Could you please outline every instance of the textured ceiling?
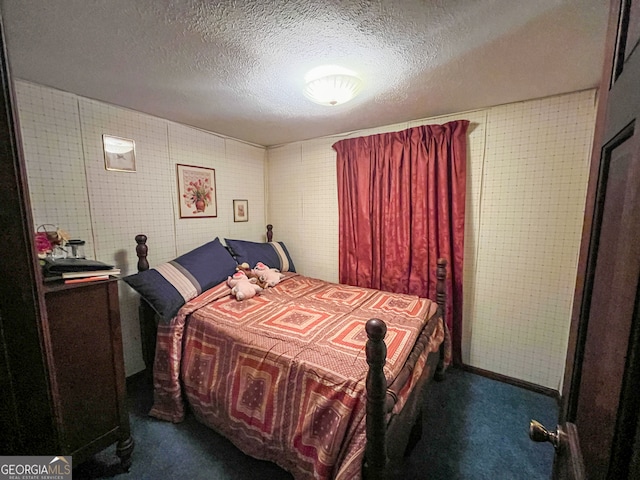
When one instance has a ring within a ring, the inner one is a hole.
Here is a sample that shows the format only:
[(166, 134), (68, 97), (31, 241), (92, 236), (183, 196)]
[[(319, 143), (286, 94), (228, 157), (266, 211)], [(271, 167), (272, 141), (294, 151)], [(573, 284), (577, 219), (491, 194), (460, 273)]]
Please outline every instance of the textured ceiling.
[[(597, 86), (601, 72), (609, 0), (397, 0), (315, 1), (95, 0), (2, 0), (2, 11), (12, 76), (262, 145), (271, 145), (579, 90)], [(365, 84), (362, 93), (349, 103), (331, 108), (313, 104), (301, 92), (306, 71), (323, 64), (336, 64), (358, 72)]]

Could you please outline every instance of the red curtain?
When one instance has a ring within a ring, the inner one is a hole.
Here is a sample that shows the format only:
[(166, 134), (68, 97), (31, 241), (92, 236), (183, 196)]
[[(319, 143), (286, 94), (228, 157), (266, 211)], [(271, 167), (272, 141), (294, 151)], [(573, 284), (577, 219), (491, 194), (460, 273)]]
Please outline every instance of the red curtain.
[(439, 125), (420, 126), (402, 131), (342, 140), (332, 145), (337, 153), (337, 170), (339, 213), (339, 274), (341, 283), (401, 293), (407, 293), (436, 299), (436, 262), (441, 256), (448, 260), (446, 321), (451, 333), (453, 362), (461, 365), (461, 355), (464, 234), (466, 178), (466, 134), (469, 122), (461, 120)]

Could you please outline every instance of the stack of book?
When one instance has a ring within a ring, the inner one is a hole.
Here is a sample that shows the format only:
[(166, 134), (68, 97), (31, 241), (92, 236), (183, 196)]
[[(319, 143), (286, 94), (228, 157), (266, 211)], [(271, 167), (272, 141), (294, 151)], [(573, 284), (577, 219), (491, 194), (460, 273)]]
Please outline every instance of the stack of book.
[(111, 276), (120, 274), (120, 269), (116, 268), (112, 265), (108, 265), (99, 261), (83, 259), (60, 259), (56, 260), (46, 259), (43, 266), (43, 272), (45, 281), (57, 281), (62, 280), (66, 283), (79, 283), (106, 280)]
[(67, 272), (63, 272), (61, 275), (66, 284), (88, 282), (108, 279), (110, 275), (116, 275), (120, 274), (120, 269), (113, 268), (107, 269), (87, 271)]

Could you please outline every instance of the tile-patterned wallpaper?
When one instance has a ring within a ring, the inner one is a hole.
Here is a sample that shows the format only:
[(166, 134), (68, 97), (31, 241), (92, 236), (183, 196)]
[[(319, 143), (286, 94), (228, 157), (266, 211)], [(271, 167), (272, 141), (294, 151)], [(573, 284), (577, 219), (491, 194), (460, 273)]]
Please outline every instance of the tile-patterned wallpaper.
[[(338, 222), (335, 153), (330, 146), (340, 139), (465, 118), (469, 120), (467, 211), (465, 238), (464, 305), (465, 325), (463, 353), (464, 363), (555, 389), (559, 387), (563, 372), (595, 114), (595, 91), (588, 91), (387, 126), (264, 149), (200, 130), (25, 82), (16, 82), (16, 94), (35, 225), (50, 223), (66, 228), (75, 237), (86, 239), (88, 255), (115, 264), (127, 272), (135, 271), (135, 234), (146, 233), (149, 237), (150, 259), (152, 265), (172, 258), (216, 236), (263, 240), (265, 222), (274, 224), (275, 239), (285, 241), (300, 273), (337, 282), (338, 278)], [(180, 219), (177, 210), (176, 163), (204, 166), (216, 169), (218, 217), (205, 219)], [(120, 290), (126, 369), (129, 375), (142, 369), (135, 294), (123, 284)], [(136, 140), (137, 173), (111, 172), (104, 169), (101, 138), (104, 133)], [(233, 222), (232, 199), (249, 200), (249, 222)]]
[[(89, 205), (89, 198), (80, 123), (78, 100), (73, 95), (29, 84), (16, 83), (16, 92), (18, 99), (18, 109), (24, 155), (27, 160), (27, 170), (32, 209), (35, 225), (50, 224), (62, 227), (75, 237), (85, 239), (87, 252), (94, 252)], [(62, 188), (66, 183), (72, 188)], [(29, 163), (28, 159), (39, 159)]]
[(284, 240), (291, 251), (298, 271), (335, 282), (338, 278), (338, 223), (335, 154), (330, 145), (342, 138), (360, 136), (464, 118), (470, 120), (468, 140), (468, 170), (465, 243), (463, 361), (470, 365), (554, 389), (559, 389), (563, 373), (586, 191), (589, 158), (595, 119), (595, 91), (591, 90), (435, 118), (425, 119), (358, 132), (268, 148), (268, 217), (278, 238)]
[(469, 292), (472, 299), (467, 315), (473, 328), (470, 340), (469, 364), (552, 388), (559, 389), (564, 367), (582, 225), (595, 114), (595, 95), (592, 90), (568, 95), (493, 108), (488, 116), (483, 181), (479, 204), (475, 279)]
[[(218, 236), (263, 240), (265, 229), (265, 149), (137, 112), (87, 99), (41, 86), (19, 81), (16, 85), (17, 104), (35, 225), (53, 224), (65, 229), (75, 238), (85, 239), (87, 256), (118, 266), (126, 274), (136, 272), (135, 235), (142, 232), (149, 237), (149, 260), (152, 265), (168, 260)], [(177, 207), (177, 163), (215, 168), (216, 173), (217, 218), (180, 219)], [(138, 297), (124, 282), (120, 282), (120, 300), (126, 373), (130, 375), (143, 369), (137, 311)], [(104, 166), (102, 134), (134, 139), (136, 152), (136, 173), (107, 171)], [(249, 222), (233, 222), (232, 202), (233, 198), (249, 200)]]

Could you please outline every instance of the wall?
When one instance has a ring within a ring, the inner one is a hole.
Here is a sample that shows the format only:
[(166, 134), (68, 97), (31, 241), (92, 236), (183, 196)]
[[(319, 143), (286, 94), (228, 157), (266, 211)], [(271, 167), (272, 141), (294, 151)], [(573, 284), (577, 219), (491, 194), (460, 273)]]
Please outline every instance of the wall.
[[(16, 84), (17, 105), (35, 226), (50, 223), (68, 231), (72, 237), (86, 240), (86, 256), (119, 266), (125, 275), (136, 271), (135, 234), (148, 234), (149, 260), (152, 265), (168, 260), (216, 237), (240, 238), (259, 241), (264, 240), (265, 222), (265, 149), (137, 112), (117, 107), (19, 80)], [(180, 219), (177, 209), (176, 163), (215, 168), (217, 195), (217, 218)], [(138, 297), (124, 282), (120, 282), (120, 301), (126, 374), (130, 375), (143, 369), (137, 311)], [(105, 171), (102, 146), (102, 133), (135, 140), (136, 173)], [(249, 222), (233, 223), (232, 199), (247, 199), (249, 204)]]
[[(263, 240), (265, 219), (274, 225), (275, 239), (285, 240), (299, 272), (332, 281), (338, 281), (338, 221), (335, 153), (330, 146), (340, 139), (465, 118), (470, 120), (464, 290), (464, 363), (555, 389), (562, 379), (587, 179), (587, 171), (595, 114), (595, 91), (588, 91), (370, 129), (365, 131), (268, 148), (266, 166), (264, 148), (37, 85), (18, 81), (15, 88), (35, 225), (52, 223), (87, 241), (87, 253), (94, 258), (117, 265), (125, 274), (135, 272), (135, 234), (148, 234), (151, 265), (173, 258), (216, 236)], [(175, 163), (216, 168), (218, 218), (205, 219), (178, 219)], [(142, 369), (136, 295), (121, 282), (120, 291), (126, 369), (128, 376)], [(104, 170), (101, 139), (103, 133), (136, 140), (137, 173), (112, 172)], [(249, 199), (249, 223), (233, 223), (232, 199)]]
[(333, 281), (338, 281), (338, 216), (335, 153), (330, 146), (340, 139), (398, 130), (429, 123), (443, 123), (456, 119), (471, 120), (468, 139), (468, 170), (465, 245), (463, 362), (470, 365), (554, 389), (559, 389), (563, 373), (587, 182), (588, 166), (595, 116), (595, 91), (591, 90), (435, 118), (419, 120), (352, 133), (273, 147), (267, 150), (268, 192), (268, 219), (274, 226), (275, 237), (286, 242), (300, 273)]

